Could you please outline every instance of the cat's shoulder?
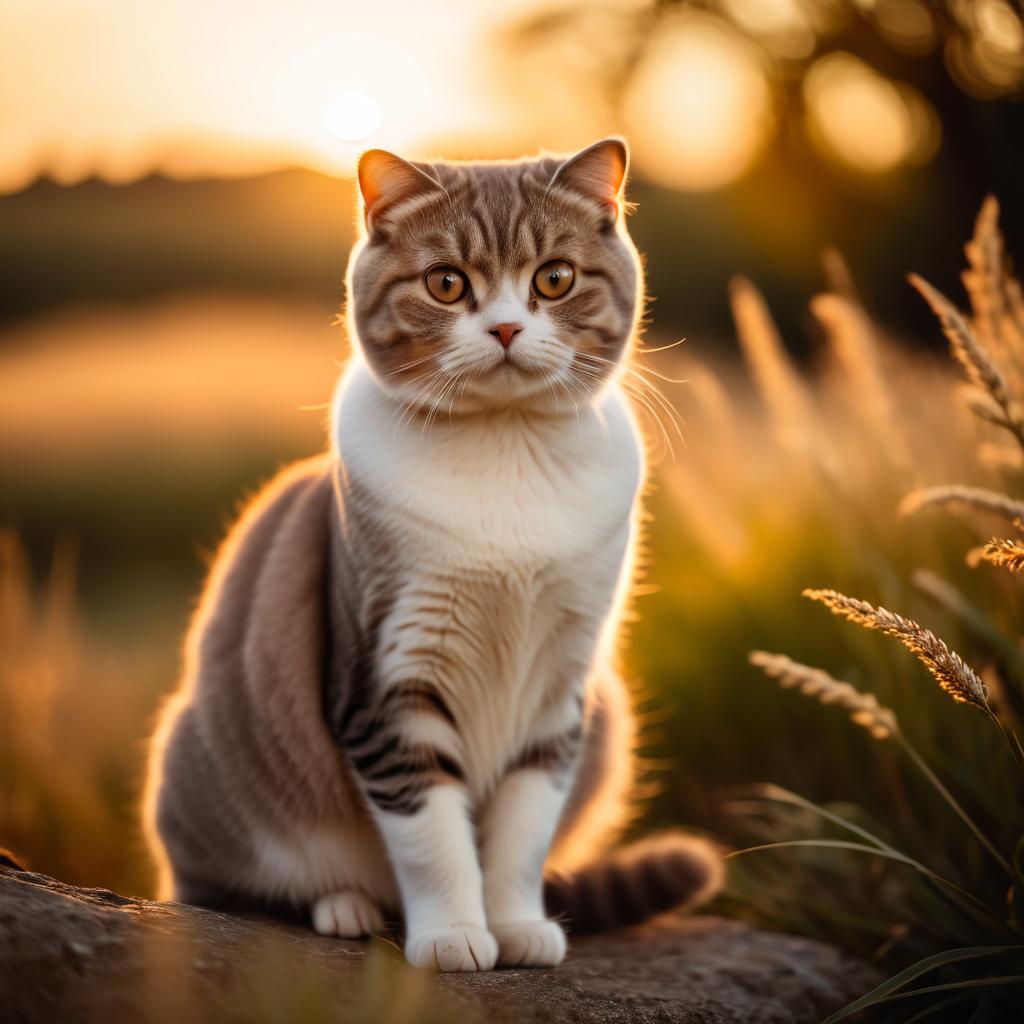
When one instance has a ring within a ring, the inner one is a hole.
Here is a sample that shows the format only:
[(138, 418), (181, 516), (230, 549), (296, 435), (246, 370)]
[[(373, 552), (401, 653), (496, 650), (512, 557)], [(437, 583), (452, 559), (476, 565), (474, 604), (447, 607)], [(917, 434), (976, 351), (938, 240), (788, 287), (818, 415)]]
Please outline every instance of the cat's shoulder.
[(228, 539), (237, 534), (244, 534), (256, 523), (263, 519), (281, 517), (298, 503), (314, 505), (330, 496), (332, 490), (334, 459), (328, 452), (316, 456), (296, 461), (281, 468), (272, 476), (243, 500), (241, 511)]
[(234, 578), (250, 577), (258, 564), (263, 562), (274, 547), (292, 548), (291, 541), (318, 535), (325, 536), (333, 497), (333, 457), (328, 453), (291, 463), (279, 470), (265, 483), (244, 500), (240, 511), (219, 547), (211, 568), (206, 591), (219, 591)]

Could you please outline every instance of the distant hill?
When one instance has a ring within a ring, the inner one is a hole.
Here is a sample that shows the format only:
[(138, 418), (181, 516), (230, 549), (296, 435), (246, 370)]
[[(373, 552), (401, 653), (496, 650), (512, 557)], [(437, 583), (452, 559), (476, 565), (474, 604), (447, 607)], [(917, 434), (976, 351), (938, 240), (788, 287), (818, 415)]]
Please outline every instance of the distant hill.
[[(952, 295), (958, 294), (961, 246), (989, 184), (966, 187), (947, 159), (869, 184), (839, 173), (817, 178), (807, 168), (788, 166), (781, 152), (769, 152), (746, 179), (726, 189), (707, 194), (678, 192), (635, 179), (628, 193), (638, 206), (629, 227), (646, 259), (648, 290), (654, 298), (652, 335), (660, 344), (684, 336), (719, 353), (735, 352), (726, 285), (732, 273), (747, 273), (764, 291), (791, 347), (807, 352), (809, 328), (806, 301), (825, 284), (819, 255), (827, 244), (842, 249), (869, 307), (884, 320), (934, 345), (941, 342), (929, 312), (903, 278), (907, 270), (916, 269)], [(130, 303), (182, 292), (209, 292), (268, 297), (297, 296), (322, 304), (326, 317), (340, 305), (345, 264), (355, 230), (355, 183), (301, 168), (246, 178), (179, 181), (156, 175), (126, 186), (91, 180), (70, 187), (43, 180), (22, 192), (0, 198), (0, 325), (74, 304), (104, 305)], [(1012, 252), (1024, 242), (1024, 205), (1017, 190), (1003, 190), (1003, 227)]]
[(295, 169), (245, 179), (180, 181), (156, 175), (122, 187), (92, 179), (69, 188), (44, 179), (18, 194), (0, 197), (0, 257), (3, 285), (0, 295), (0, 321), (9, 321), (72, 302), (132, 301), (183, 290), (225, 290), (262, 293), (297, 293), (321, 297), (326, 304), (339, 304), (346, 256), (353, 237), (354, 184), (311, 171)]

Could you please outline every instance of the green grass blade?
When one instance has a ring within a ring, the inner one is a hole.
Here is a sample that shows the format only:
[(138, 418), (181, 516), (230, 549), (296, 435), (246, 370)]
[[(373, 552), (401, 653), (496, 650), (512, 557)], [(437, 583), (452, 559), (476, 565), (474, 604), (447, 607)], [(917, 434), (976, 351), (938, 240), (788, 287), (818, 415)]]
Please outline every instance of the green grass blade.
[[(896, 991), (915, 979), (934, 969), (945, 965), (1002, 953), (1024, 951), (1024, 946), (998, 946), (963, 947), (938, 953), (921, 960), (893, 976), (827, 1019), (823, 1024), (833, 1024), (859, 1011), (891, 998)], [(915, 990), (915, 993), (940, 990), (947, 986), (938, 986), (927, 989)], [(952, 987), (956, 987), (960, 983), (954, 983)], [(902, 993), (907, 996), (913, 993)]]
[(906, 1020), (903, 1024), (914, 1024), (936, 1014), (963, 999), (964, 995), (961, 993), (939, 1001), (926, 1007)]
[(943, 876), (938, 874), (923, 864), (893, 849), (881, 849), (875, 846), (841, 840), (809, 839), (805, 840), (791, 840), (759, 845), (728, 853), (724, 859), (730, 859), (750, 853), (793, 847), (810, 847), (840, 849), (871, 854), (912, 867), (926, 877), (939, 884), (960, 897), (1002, 931), (1013, 934), (1002, 919), (980, 899)]
[(900, 853), (883, 840), (858, 825), (795, 793), (773, 783), (757, 787), (757, 791), (763, 793), (762, 799), (769, 801), (790, 804), (809, 811), (868, 841), (878, 848), (893, 853)]
[(970, 979), (931, 986), (893, 994), (877, 1001), (879, 1003), (892, 1001), (922, 995), (946, 991), (1024, 984), (1024, 975), (1004, 975), (998, 976)]

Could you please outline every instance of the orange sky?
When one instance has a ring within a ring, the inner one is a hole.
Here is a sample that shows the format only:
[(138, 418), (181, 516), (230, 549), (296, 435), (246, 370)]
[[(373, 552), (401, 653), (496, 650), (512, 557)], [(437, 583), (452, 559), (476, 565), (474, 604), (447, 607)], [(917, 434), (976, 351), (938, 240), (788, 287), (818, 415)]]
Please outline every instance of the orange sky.
[(156, 165), (184, 174), (256, 169), (261, 164), (305, 162), (328, 170), (347, 170), (353, 155), (368, 143), (339, 141), (324, 126), (324, 111), (335, 95), (359, 89), (381, 108), (382, 120), (371, 144), (412, 148), (423, 138), (486, 134), (497, 99), (488, 87), (484, 35), (496, 23), (524, 9), (516, 0), (446, 0), (442, 5), (405, 0), (348, 3), (335, 0), (290, 0), (286, 3), (235, 0), (0, 0), (0, 124), (0, 191), (21, 187), (42, 165), (69, 181), (95, 170), (113, 179), (130, 179)]
[[(155, 170), (182, 176), (245, 174), (295, 164), (348, 175), (360, 150), (376, 145), (411, 155), (516, 155), (543, 147), (568, 151), (614, 130), (629, 134), (638, 171), (668, 186), (697, 190), (717, 188), (738, 178), (773, 141), (780, 99), (773, 82), (772, 52), (813, 52), (812, 8), (803, 0), (723, 0), (720, 15), (687, 11), (667, 16), (627, 84), (618, 114), (602, 106), (600, 38), (575, 32), (547, 49), (503, 53), (497, 43), (499, 29), (535, 9), (548, 10), (541, 0), (0, 0), (0, 193), (25, 187), (43, 170), (68, 184), (94, 174), (112, 181), (129, 181)], [(941, 135), (935, 113), (915, 90), (883, 78), (849, 54), (818, 57), (803, 80), (808, 132), (829, 156), (866, 174), (884, 174), (903, 164), (930, 159)], [(608, 0), (605, 9), (645, 6), (650, 0)], [(891, 5), (919, 8), (923, 0), (886, 0)]]

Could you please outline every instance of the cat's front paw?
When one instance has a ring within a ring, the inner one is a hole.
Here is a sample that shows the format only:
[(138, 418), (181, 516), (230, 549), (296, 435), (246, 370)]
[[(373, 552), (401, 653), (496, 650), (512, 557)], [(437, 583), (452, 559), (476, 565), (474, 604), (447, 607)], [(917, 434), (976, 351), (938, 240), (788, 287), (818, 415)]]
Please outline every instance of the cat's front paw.
[(364, 894), (355, 890), (346, 890), (324, 896), (315, 902), (312, 909), (313, 928), (322, 935), (333, 935), (345, 938), (356, 938), (382, 931), (384, 927), (383, 917), (377, 906)]
[(457, 925), (450, 927), (430, 929), (408, 936), (404, 952), (409, 963), (417, 967), (431, 968), (446, 972), (485, 971), (494, 967), (498, 954), (498, 945), (493, 935), (484, 928), (471, 925)]
[(514, 967), (553, 967), (561, 963), (566, 954), (567, 942), (562, 928), (551, 919), (503, 924), (492, 924), (491, 927), (499, 946), (498, 962), (501, 966)]

